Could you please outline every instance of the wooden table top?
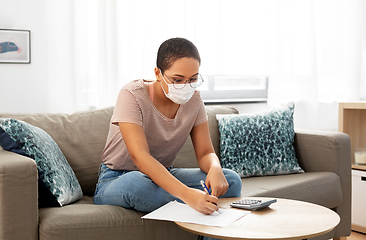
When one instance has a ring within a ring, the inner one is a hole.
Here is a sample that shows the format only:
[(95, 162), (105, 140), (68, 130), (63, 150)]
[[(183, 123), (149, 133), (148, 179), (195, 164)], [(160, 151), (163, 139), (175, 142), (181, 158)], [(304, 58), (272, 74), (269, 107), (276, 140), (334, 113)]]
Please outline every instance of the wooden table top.
[[(328, 208), (315, 204), (299, 201), (277, 198), (277, 202), (264, 209), (258, 211), (254, 211), (226, 227), (216, 227), (187, 223), (176, 222), (176, 224), (186, 230), (196, 234), (214, 238), (227, 239), (244, 239), (267, 240), (271, 239), (282, 240), (287, 240), (304, 239), (319, 236), (332, 230), (339, 224), (340, 218), (338, 214)], [(239, 200), (240, 198), (219, 199), (219, 208), (230, 208), (230, 203)], [(266, 198), (256, 197), (255, 199), (268, 199)], [(247, 210), (237, 209), (239, 211), (245, 211)]]

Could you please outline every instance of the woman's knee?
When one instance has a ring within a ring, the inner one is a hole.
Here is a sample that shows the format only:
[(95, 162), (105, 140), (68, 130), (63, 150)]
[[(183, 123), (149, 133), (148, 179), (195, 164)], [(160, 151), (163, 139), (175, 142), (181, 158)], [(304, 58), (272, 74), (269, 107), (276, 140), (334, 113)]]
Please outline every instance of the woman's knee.
[(227, 180), (229, 185), (229, 189), (228, 190), (225, 194), (224, 197), (239, 197), (241, 196), (242, 182), (240, 176), (235, 172), (229, 169), (225, 169), (224, 167), (223, 172)]
[(152, 211), (172, 200), (176, 200), (173, 196), (157, 185), (149, 178), (144, 174), (138, 171), (132, 171), (125, 174), (114, 180), (105, 187), (100, 195), (94, 197), (94, 202), (99, 205), (101, 201), (104, 204), (115, 205), (120, 206), (126, 208), (133, 208), (139, 211), (148, 212)]

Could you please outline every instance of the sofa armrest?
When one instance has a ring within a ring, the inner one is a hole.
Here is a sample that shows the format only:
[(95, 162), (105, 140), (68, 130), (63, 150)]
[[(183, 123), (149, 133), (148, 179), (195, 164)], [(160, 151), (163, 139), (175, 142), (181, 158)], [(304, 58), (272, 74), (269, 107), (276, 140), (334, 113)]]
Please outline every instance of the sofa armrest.
[(301, 166), (305, 172), (334, 172), (340, 175), (346, 174), (350, 176), (351, 168), (351, 151), (350, 138), (347, 134), (338, 132), (308, 131), (300, 130), (302, 131), (296, 131), (294, 144), (296, 151), (296, 155)]
[(347, 134), (339, 132), (307, 131), (302, 130), (300, 131), (296, 131), (294, 144), (297, 158), (301, 167), (302, 167), (305, 172), (334, 172), (339, 176), (342, 189), (342, 204), (338, 206), (335, 210), (341, 217), (341, 221), (336, 229), (335, 238), (340, 237), (349, 236), (351, 232), (351, 145), (350, 138)]
[(34, 160), (27, 157), (4, 150), (0, 148), (0, 239), (29, 239), (34, 240), (38, 239), (38, 177), (37, 166)]

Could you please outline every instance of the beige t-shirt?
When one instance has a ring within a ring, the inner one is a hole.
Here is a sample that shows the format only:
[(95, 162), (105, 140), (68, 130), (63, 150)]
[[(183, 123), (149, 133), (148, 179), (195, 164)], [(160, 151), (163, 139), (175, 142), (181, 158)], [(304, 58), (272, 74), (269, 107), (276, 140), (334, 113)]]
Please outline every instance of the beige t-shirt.
[(177, 155), (190, 133), (193, 127), (201, 124), (207, 122), (207, 117), (204, 105), (201, 96), (197, 90), (188, 102), (180, 106), (174, 119), (170, 119), (163, 115), (155, 106), (151, 100), (143, 80), (136, 80), (129, 83), (122, 88), (119, 94), (112, 118), (105, 148), (102, 155), (102, 162), (112, 169), (125, 170), (139, 170), (131, 159), (126, 146), (118, 125), (119, 122), (125, 122), (137, 124), (143, 127), (151, 155), (166, 167), (171, 167)]

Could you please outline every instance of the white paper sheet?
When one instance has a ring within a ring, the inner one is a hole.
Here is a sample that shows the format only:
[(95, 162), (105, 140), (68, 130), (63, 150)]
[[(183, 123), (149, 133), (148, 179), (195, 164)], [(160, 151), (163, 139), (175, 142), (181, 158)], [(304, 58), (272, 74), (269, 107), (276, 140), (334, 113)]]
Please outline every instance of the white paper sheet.
[(198, 212), (187, 205), (176, 201), (173, 201), (142, 217), (144, 219), (151, 219), (182, 222), (192, 223), (210, 226), (224, 227), (234, 222), (244, 216), (250, 213), (250, 211), (241, 210), (235, 209), (220, 209), (221, 214), (216, 212), (210, 215), (205, 215)]

